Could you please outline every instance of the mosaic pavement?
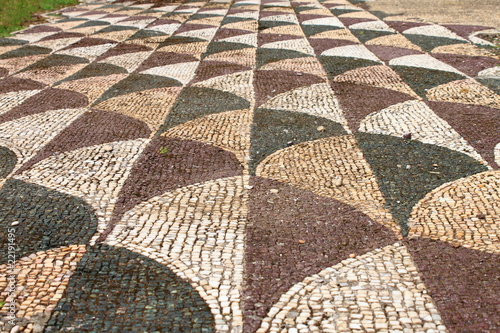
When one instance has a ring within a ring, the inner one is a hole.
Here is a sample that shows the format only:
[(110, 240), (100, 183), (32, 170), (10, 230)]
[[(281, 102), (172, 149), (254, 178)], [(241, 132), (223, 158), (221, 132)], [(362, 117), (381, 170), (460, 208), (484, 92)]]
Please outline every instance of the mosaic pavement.
[(62, 10), (50, 23), (34, 26), (0, 42), (0, 244), (17, 255), (14, 271), (6, 254), (0, 258), (0, 290), (3, 299), (0, 332), (387, 332), (500, 332), (500, 170), (500, 130), (499, 61), (476, 35), (490, 27), (381, 20), (361, 7), (345, 0), (217, 0), (188, 2), (165, 4), (93, 2)]

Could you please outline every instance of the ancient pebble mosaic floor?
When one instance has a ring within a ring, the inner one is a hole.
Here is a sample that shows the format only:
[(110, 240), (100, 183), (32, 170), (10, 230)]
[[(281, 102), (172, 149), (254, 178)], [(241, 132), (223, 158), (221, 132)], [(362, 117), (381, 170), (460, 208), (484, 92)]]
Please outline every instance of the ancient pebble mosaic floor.
[(59, 17), (0, 41), (0, 245), (17, 255), (14, 272), (5, 254), (0, 258), (1, 332), (229, 332), (233, 333), (274, 332), (500, 332), (500, 130), (499, 61), (476, 35), (490, 27), (435, 24), (381, 20), (358, 5), (344, 0), (217, 0), (188, 2), (158, 5), (128, 2), (97, 1), (62, 10)]

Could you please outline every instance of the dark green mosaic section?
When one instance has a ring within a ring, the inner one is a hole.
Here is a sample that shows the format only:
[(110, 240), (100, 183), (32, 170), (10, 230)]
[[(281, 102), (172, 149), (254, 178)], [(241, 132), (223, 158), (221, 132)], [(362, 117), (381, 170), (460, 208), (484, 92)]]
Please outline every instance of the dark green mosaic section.
[(114, 333), (133, 332), (206, 333), (215, 332), (213, 317), (207, 304), (192, 286), (178, 277), (170, 269), (151, 259), (125, 249), (102, 244), (89, 248), (79, 264), (53, 314), (46, 326), (44, 332), (75, 332), (75, 328), (80, 332), (103, 332)]
[(310, 55), (308, 54), (296, 51), (290, 50), (271, 49), (267, 48), (258, 48), (256, 55), (256, 64), (258, 68), (267, 64), (278, 61), (288, 59), (292, 59), (306, 57), (310, 57)]
[(110, 25), (96, 32), (96, 34), (113, 32), (131, 30), (138, 30), (138, 29), (132, 26), (124, 26)]
[(302, 6), (293, 7), (293, 8), (296, 14), (297, 13), (302, 13), (300, 12), (316, 9), (316, 8), (317, 7), (304, 5)]
[(258, 24), (258, 30), (261, 31), (265, 30), (266, 29), (282, 26), (292, 25), (296, 25), (295, 24), (291, 22), (281, 21), (259, 21)]
[[(258, 164), (263, 161), (266, 157), (279, 150), (302, 142), (314, 140), (327, 137), (343, 135), (347, 134), (340, 124), (324, 118), (303, 113), (268, 109), (256, 109), (254, 117), (254, 121), (252, 125), (252, 143), (250, 153), (251, 158), (250, 163), (250, 171), (253, 176)], [(324, 127), (318, 130), (320, 126)]]
[(23, 57), (36, 55), (47, 54), (51, 53), (52, 51), (51, 49), (37, 46), (28, 45), (5, 53), (0, 55), (0, 60), (6, 59), (10, 59), (19, 57)]
[(407, 222), (413, 206), (429, 192), (442, 184), (488, 170), (486, 166), (469, 156), (447, 148), (391, 136), (362, 133), (355, 133), (359, 146), (377, 178), (380, 188), (386, 199), (386, 205), (390, 210), (394, 218), (401, 225), (403, 236), (409, 232)]
[(14, 39), (10, 38), (0, 38), (0, 47), (7, 46), (8, 46), (24, 45), (28, 43), (27, 41)]
[(177, 36), (171, 36), (161, 43), (158, 48), (171, 45), (184, 44), (199, 42), (204, 42), (206, 41), (200, 38), (191, 37)]
[(202, 58), (204, 58), (210, 55), (222, 52), (231, 51), (249, 48), (252, 48), (252, 46), (247, 44), (241, 43), (237, 43), (221, 41), (214, 41), (209, 44), (207, 49)]
[(169, 36), (166, 34), (158, 31), (152, 30), (143, 29), (138, 31), (133, 35), (128, 40), (139, 39), (154, 37)]
[(132, 74), (128, 76), (128, 77), (114, 85), (103, 94), (95, 103), (95, 105), (104, 101), (108, 99), (135, 92), (158, 88), (167, 87), (172, 87), (183, 86), (179, 81), (173, 79), (155, 75), (141, 74)]
[(191, 120), (212, 114), (228, 111), (245, 109), (250, 107), (250, 102), (247, 100), (233, 94), (214, 89), (197, 87), (186, 87), (178, 97), (164, 124), (159, 131), (160, 134), (173, 127)]
[(29, 66), (22, 71), (38, 69), (47, 69), (52, 67), (61, 66), (68, 66), (87, 63), (89, 62), (87, 59), (79, 57), (59, 54), (51, 54), (45, 58)]
[[(68, 246), (74, 244), (86, 244), (97, 231), (97, 220), (93, 208), (81, 199), (40, 186), (13, 179), (9, 179), (0, 190), (0, 247), (4, 250), (7, 243), (7, 230), (11, 228), (15, 229), (17, 251), (16, 254), (18, 258), (26, 256), (39, 251), (45, 251), (52, 248)], [(6, 263), (8, 257), (3, 255), (0, 259), (0, 264)], [(11, 226), (16, 221), (17, 225)]]
[(61, 82), (88, 78), (95, 77), (104, 76), (116, 74), (128, 74), (128, 72), (123, 68), (115, 65), (103, 63), (92, 63), (86, 66), (81, 70), (65, 79), (59, 82)]
[(351, 29), (353, 30), (349, 30), (363, 43), (365, 43), (370, 40), (379, 37), (387, 35), (393, 34), (392, 32), (386, 31), (364, 30), (366, 29)]
[(108, 22), (103, 21), (99, 21), (95, 20), (97, 21), (88, 21), (84, 23), (73, 28), (71, 29), (78, 29), (87, 27), (104, 26), (108, 26), (111, 24)]
[(467, 43), (466, 41), (449, 38), (432, 36), (418, 35), (408, 34), (404, 34), (405, 37), (413, 43), (421, 47), (423, 50), (428, 52), (437, 47), (441, 46), (457, 44), (463, 44)]
[(338, 30), (342, 28), (336, 26), (318, 25), (302, 25), (301, 27), (306, 37), (309, 37), (313, 35), (327, 31)]
[(15, 166), (17, 162), (17, 158), (16, 154), (9, 149), (5, 147), (0, 146), (0, 179), (6, 177), (11, 173)]
[(437, 86), (457, 80), (465, 79), (465, 77), (456, 73), (430, 69), (404, 66), (391, 66), (402, 79), (420, 96), (425, 98), (427, 91)]
[(500, 79), (492, 78), (476, 78), (477, 81), (486, 86), (496, 93), (500, 95)]
[[(237, 23), (247, 21), (251, 21), (254, 19), (250, 18), (246, 18), (234, 17), (227, 16), (222, 20), (221, 25), (222, 26), (233, 23)], [(234, 7), (236, 7), (235, 5)]]
[(222, 15), (216, 14), (208, 14), (198, 13), (191, 16), (190, 21), (202, 19), (207, 18), (215, 17), (219, 17)]
[(327, 73), (329, 78), (332, 79), (336, 76), (348, 71), (353, 70), (359, 68), (377, 65), (380, 65), (381, 63), (375, 61), (363, 59), (347, 57), (318, 56), (319, 59), (323, 67)]

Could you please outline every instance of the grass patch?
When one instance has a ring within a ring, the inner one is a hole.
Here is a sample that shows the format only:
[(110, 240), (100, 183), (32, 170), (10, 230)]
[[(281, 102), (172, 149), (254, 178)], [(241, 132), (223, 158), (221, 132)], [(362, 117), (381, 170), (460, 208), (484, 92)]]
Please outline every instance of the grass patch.
[(0, 0), (0, 37), (8, 36), (12, 32), (22, 29), (32, 22), (40, 20), (40, 16), (33, 15), (38, 13), (52, 11), (68, 6), (78, 4), (78, 0)]

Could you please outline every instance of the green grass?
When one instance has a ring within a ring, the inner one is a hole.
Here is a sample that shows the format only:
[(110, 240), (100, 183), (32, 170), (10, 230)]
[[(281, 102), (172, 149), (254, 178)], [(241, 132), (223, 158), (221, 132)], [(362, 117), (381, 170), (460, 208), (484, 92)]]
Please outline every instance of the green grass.
[(8, 36), (11, 32), (22, 29), (30, 22), (35, 20), (33, 14), (38, 13), (52, 11), (68, 6), (77, 4), (79, 0), (0, 0), (0, 37)]

